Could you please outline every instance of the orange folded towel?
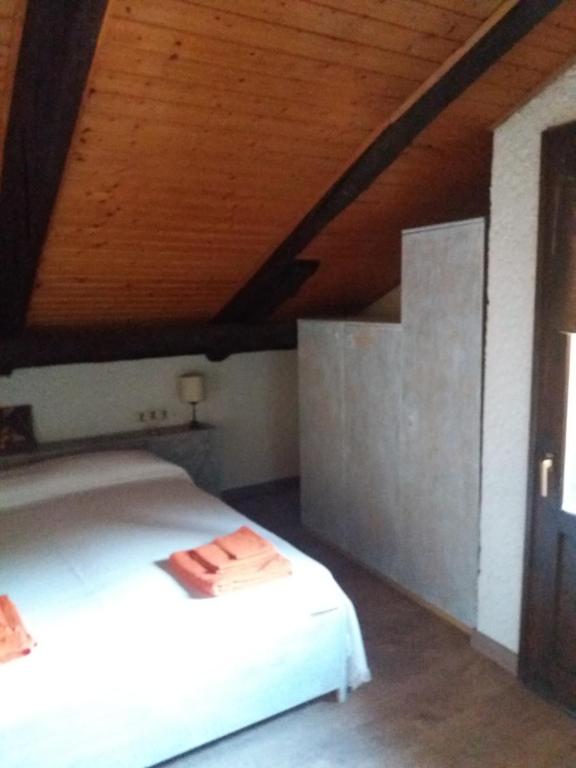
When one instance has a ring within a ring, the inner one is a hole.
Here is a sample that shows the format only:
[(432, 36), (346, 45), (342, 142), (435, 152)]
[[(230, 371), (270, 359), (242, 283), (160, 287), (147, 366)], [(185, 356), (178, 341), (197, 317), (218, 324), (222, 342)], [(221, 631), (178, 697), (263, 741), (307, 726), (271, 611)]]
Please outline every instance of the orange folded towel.
[(230, 564), (235, 562), (228, 554), (215, 543), (209, 543), (190, 551), (190, 556), (194, 558), (197, 562), (209, 571), (215, 573), (230, 566)]
[(214, 543), (223, 550), (232, 558), (243, 560), (266, 553), (275, 553), (275, 548), (271, 543), (246, 526), (242, 526), (236, 531), (226, 536), (215, 539)]
[(0, 597), (0, 663), (9, 661), (15, 658), (29, 654), (36, 643), (27, 632), (16, 608), (10, 599), (5, 594)]
[(291, 574), (291, 566), (289, 561), (277, 552), (273, 545), (244, 525), (234, 533), (192, 550), (173, 553), (168, 560), (172, 570), (185, 584), (205, 594), (215, 596), (272, 580)]
[(275, 555), (265, 566), (251, 572), (224, 575), (211, 573), (190, 556), (189, 552), (181, 551), (172, 554), (169, 559), (172, 570), (187, 586), (210, 596), (216, 596), (273, 580), (291, 574), (290, 562), (280, 555)]
[[(244, 526), (237, 532), (239, 536), (235, 539), (236, 534), (232, 534), (228, 537), (223, 537), (208, 544), (190, 550), (190, 556), (212, 573), (232, 572), (236, 573), (245, 572), (264, 566), (277, 553), (273, 545)], [(243, 548), (244, 539), (249, 543)], [(247, 536), (245, 531), (250, 531), (251, 536)]]

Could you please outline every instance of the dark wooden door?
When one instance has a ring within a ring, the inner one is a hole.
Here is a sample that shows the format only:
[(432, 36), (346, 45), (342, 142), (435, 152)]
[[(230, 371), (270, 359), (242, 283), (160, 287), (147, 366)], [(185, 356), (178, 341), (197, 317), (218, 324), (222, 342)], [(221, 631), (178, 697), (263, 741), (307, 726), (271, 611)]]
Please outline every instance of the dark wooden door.
[[(576, 488), (576, 425), (570, 426), (576, 419), (576, 342), (570, 334), (576, 331), (576, 123), (546, 132), (543, 136), (539, 255), (533, 395), (531, 481), (530, 486), (531, 508), (526, 575), (520, 673), (525, 682), (576, 712), (576, 503), (572, 502), (572, 488)], [(573, 373), (570, 377), (571, 355)]]

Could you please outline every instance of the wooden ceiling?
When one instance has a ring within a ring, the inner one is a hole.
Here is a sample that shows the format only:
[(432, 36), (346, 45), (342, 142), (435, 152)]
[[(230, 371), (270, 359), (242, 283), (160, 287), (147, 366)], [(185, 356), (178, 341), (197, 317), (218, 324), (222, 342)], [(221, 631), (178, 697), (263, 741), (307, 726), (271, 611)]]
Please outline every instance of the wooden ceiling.
[(3, 140), (6, 131), (14, 74), (17, 58), (24, 14), (24, 4), (18, 0), (1, 0), (0, 5), (0, 136)]
[[(210, 321), (223, 309), (375, 135), (405, 103), (497, 15), (516, 4), (507, 0), (140, 0), (109, 0), (42, 255), (28, 313), (28, 328), (107, 327), (125, 324)], [(399, 282), (399, 237), (402, 228), (488, 213), (492, 127), (570, 61), (576, 53), (576, 0), (566, 0), (435, 119), (366, 192), (341, 213), (300, 255), (318, 261), (321, 267), (276, 313), (276, 318), (356, 311), (367, 305)], [(21, 0), (0, 0), (0, 130), (4, 128), (25, 3)]]

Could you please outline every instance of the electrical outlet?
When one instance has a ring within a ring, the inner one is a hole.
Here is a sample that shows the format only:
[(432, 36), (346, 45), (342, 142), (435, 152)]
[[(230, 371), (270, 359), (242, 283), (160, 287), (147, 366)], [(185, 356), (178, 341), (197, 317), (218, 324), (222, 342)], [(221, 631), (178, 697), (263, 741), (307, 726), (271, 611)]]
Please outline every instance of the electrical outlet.
[(168, 411), (165, 409), (151, 409), (149, 410), (141, 411), (137, 414), (139, 422), (143, 424), (157, 423), (165, 421), (168, 419)]

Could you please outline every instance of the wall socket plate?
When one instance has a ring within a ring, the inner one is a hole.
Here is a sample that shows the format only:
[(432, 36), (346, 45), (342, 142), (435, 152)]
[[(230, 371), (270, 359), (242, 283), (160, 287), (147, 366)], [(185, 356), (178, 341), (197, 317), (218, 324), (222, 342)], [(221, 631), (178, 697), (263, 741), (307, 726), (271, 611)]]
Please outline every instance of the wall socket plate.
[(138, 412), (138, 421), (145, 424), (152, 423), (157, 423), (165, 421), (168, 419), (168, 411), (165, 409), (152, 409)]

